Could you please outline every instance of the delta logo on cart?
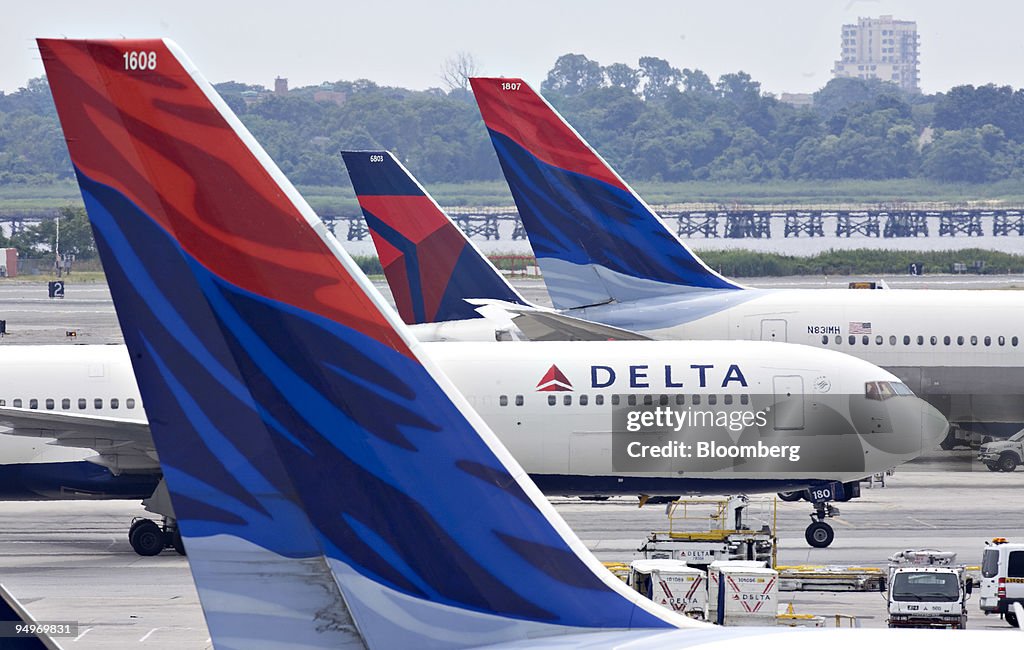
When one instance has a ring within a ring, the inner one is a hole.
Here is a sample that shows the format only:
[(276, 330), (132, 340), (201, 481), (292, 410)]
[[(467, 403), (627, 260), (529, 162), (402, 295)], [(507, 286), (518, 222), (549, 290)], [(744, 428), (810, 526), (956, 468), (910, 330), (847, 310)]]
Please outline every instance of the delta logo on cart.
[(571, 383), (557, 366), (553, 364), (542, 377), (537, 385), (536, 390), (539, 392), (555, 392), (574, 391), (573, 387)]

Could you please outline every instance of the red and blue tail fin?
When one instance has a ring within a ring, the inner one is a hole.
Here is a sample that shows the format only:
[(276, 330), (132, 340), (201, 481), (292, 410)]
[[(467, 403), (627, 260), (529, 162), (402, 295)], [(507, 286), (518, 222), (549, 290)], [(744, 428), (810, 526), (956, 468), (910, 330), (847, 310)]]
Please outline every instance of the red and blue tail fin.
[(214, 644), (220, 647), (463, 647), (610, 628), (659, 629), (689, 624), (629, 590), (594, 559), (447, 378), (424, 356), (406, 328), (258, 144), (178, 48), (163, 40), (39, 40), (40, 50), (111, 290)]
[(470, 299), (492, 299), (523, 305), (528, 304), (440, 208), (418, 182), (391, 153), (384, 151), (348, 151), (341, 152), (400, 315), (406, 324), (416, 324), (480, 318)]
[(555, 307), (568, 308), (674, 294), (687, 290), (737, 289), (741, 287), (713, 271), (669, 230), (661, 220), (552, 107), (519, 78), (473, 78), (470, 82)]

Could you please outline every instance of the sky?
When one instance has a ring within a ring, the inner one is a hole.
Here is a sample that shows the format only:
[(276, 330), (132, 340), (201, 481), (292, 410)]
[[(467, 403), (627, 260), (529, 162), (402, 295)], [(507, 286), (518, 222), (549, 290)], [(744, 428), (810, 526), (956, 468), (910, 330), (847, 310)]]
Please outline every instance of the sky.
[(275, 76), (287, 77), (292, 87), (365, 77), (381, 84), (417, 89), (443, 86), (440, 75), (444, 62), (460, 51), (471, 53), (484, 75), (518, 76), (539, 85), (560, 54), (579, 53), (604, 65), (620, 61), (635, 67), (640, 56), (662, 57), (678, 68), (700, 68), (714, 79), (726, 72), (746, 71), (769, 92), (813, 92), (829, 81), (832, 64), (839, 56), (841, 26), (858, 18), (885, 15), (917, 21), (920, 38), (922, 88), (928, 94), (966, 83), (1024, 86), (1024, 41), (1018, 34), (1024, 18), (1024, 3), (992, 0), (955, 1), (949, 0), (614, 0), (288, 0), (284, 2), (174, 0), (170, 2), (90, 0), (6, 0), (0, 32), (0, 91), (13, 92), (44, 72), (33, 41), (36, 36), (97, 37), (169, 37), (176, 41), (212, 82), (237, 81), (272, 87)]

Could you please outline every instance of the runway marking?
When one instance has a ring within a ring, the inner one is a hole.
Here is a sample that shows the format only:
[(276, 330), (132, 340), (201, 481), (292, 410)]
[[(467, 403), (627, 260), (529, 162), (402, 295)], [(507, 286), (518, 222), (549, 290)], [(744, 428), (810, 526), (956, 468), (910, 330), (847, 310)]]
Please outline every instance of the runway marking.
[(144, 642), (156, 631), (163, 628), (158, 627), (152, 629), (148, 632), (142, 637), (139, 640), (140, 643)]
[(937, 530), (938, 526), (930, 524), (926, 522), (916, 518), (908, 516), (908, 519), (926, 527)]
[(87, 627), (76, 637), (73, 640), (73, 642), (77, 642), (93, 629), (93, 627)]

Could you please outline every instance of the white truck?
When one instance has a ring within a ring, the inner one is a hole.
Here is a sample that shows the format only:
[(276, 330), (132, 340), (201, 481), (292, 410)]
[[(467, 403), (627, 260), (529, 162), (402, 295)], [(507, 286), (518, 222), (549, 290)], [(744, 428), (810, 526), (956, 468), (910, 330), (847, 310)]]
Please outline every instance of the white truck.
[(965, 567), (955, 565), (956, 554), (933, 550), (907, 550), (890, 557), (890, 565), (887, 595), (888, 627), (965, 629), (967, 625), (967, 601), (973, 588), (966, 575)]
[(728, 626), (775, 626), (778, 612), (779, 592), (778, 572), (755, 561), (713, 561), (708, 568), (708, 618), (710, 622)]
[(706, 614), (708, 595), (706, 574), (702, 570), (688, 566), (684, 561), (665, 559), (638, 559), (631, 563), (627, 581), (628, 585), (641, 594), (670, 610), (695, 618), (703, 619)]
[(1012, 605), (1017, 602), (1024, 606), (1024, 543), (1008, 543), (1005, 538), (996, 538), (987, 544), (983, 554), (981, 572), (982, 572), (979, 603), (981, 611), (987, 615), (998, 614), (1003, 615), (1010, 626), (1019, 627), (1021, 623)]
[(996, 440), (982, 444), (979, 450), (978, 459), (986, 465), (990, 471), (1013, 472), (1024, 458), (1024, 428), (1005, 440)]

